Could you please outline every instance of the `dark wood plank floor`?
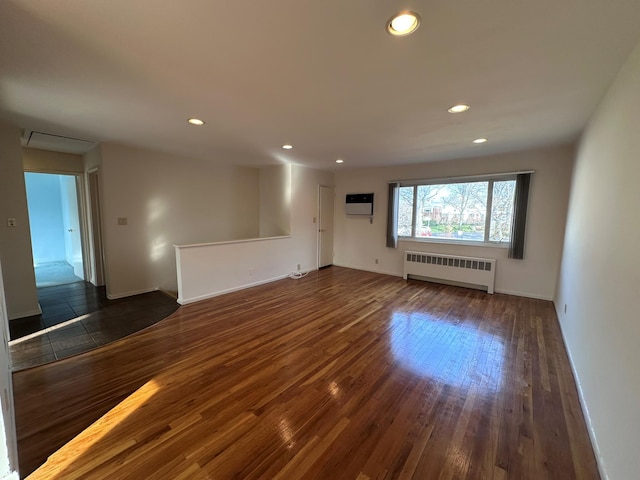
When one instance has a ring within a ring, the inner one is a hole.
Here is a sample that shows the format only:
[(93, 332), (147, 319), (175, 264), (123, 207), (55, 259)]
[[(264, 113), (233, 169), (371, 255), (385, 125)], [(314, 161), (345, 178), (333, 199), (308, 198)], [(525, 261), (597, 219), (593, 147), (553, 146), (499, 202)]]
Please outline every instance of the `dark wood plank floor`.
[(334, 267), (297, 280), (288, 279), (183, 307), (167, 319), (143, 331), (95, 351), (49, 365), (14, 374), (21, 473), (30, 472), (47, 460), (30, 478), (273, 479), (593, 479), (599, 477), (552, 303), (439, 285)]

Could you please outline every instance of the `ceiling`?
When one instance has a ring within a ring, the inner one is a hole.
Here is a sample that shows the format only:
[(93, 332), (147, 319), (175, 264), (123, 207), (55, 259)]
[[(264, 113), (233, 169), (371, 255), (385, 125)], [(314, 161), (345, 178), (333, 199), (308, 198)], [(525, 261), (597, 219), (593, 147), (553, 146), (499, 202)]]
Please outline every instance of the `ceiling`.
[[(183, 0), (179, 2), (150, 0), (1, 0), (0, 5), (0, 119), (25, 129), (94, 142), (113, 142), (222, 163), (256, 165), (289, 162), (330, 169), (367, 166), (420, 163), (575, 142), (586, 121), (640, 37), (640, 0), (484, 0), (426, 0), (400, 1), (378, 0)], [(421, 14), (422, 26), (411, 36), (396, 39), (385, 32), (386, 21), (395, 13), (408, 8)], [(460, 102), (472, 106), (467, 113), (452, 115), (446, 109)], [(204, 118), (206, 126), (188, 126), (188, 117)], [(490, 140), (481, 146), (470, 141), (483, 136)], [(289, 152), (279, 148), (287, 142), (295, 146)], [(346, 161), (341, 167), (334, 164), (337, 157)]]

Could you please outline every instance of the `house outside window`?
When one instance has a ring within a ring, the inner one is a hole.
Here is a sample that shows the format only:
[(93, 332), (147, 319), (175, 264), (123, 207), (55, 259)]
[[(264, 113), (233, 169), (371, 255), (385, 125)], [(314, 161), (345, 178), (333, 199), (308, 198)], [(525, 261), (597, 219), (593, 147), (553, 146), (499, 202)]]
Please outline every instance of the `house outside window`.
[(398, 217), (398, 236), (406, 239), (410, 238), (427, 240), (432, 239), (455, 242), (473, 242), (497, 244), (506, 244), (510, 242), (516, 180), (514, 176), (478, 181), (453, 181), (445, 183), (425, 183), (399, 186)]

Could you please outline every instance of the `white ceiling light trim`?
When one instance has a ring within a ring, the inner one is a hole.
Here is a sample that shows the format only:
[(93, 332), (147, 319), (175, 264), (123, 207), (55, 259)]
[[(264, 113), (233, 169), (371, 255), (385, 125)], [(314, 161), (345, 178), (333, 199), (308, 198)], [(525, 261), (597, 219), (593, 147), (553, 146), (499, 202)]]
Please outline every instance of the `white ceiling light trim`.
[(206, 123), (202, 120), (197, 118), (189, 118), (188, 121), (189, 124), (196, 126), (202, 126)]
[(449, 113), (462, 113), (468, 111), (470, 108), (470, 106), (465, 104), (460, 104), (450, 107), (448, 110)]
[(420, 18), (417, 13), (409, 11), (403, 11), (395, 15), (388, 20), (386, 28), (388, 33), (394, 36), (404, 36), (409, 35), (417, 30), (420, 25)]

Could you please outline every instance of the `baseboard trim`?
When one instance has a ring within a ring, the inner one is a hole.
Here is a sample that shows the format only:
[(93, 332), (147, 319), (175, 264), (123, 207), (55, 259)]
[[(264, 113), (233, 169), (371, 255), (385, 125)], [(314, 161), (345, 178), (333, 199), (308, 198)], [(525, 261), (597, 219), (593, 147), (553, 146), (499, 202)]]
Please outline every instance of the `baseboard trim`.
[(153, 292), (159, 290), (158, 286), (153, 288), (145, 289), (143, 289), (135, 291), (126, 292), (122, 293), (114, 294), (107, 293), (107, 297), (109, 300), (113, 300), (132, 296), (147, 293)]
[(159, 288), (158, 291), (171, 298), (175, 300), (179, 297), (178, 296), (177, 291), (172, 291)]
[(29, 310), (16, 314), (9, 316), (8, 317), (9, 320), (13, 320), (42, 314), (42, 310), (40, 304), (37, 305), (39, 306), (35, 309)]
[(549, 301), (553, 301), (553, 297), (542, 295), (534, 294), (523, 292), (514, 291), (499, 289), (494, 289), (495, 293), (497, 293), (509, 295), (529, 298)]
[[(288, 274), (280, 275), (248, 284), (245, 284), (238, 286), (189, 298), (178, 297), (177, 302), (181, 305), (185, 305), (201, 301), (222, 295), (250, 288), (261, 285), (288, 278), (291, 273), (286, 273)], [(311, 269), (309, 270), (304, 270), (295, 273), (308, 273), (317, 269)]]
[(602, 480), (609, 480), (606, 468), (605, 463), (600, 450), (589, 411), (584, 395), (579, 375), (576, 369), (571, 350), (566, 338), (562, 322), (560, 321), (561, 313), (555, 301), (553, 301), (554, 307), (560, 328), (564, 346), (568, 356), (571, 369), (578, 393), (578, 397), (587, 428), (592, 448), (594, 452), (598, 469)]
[(402, 278), (402, 273), (388, 271), (377, 269), (373, 269), (355, 266), (339, 264), (335, 262), (333, 265), (340, 267), (375, 273), (393, 276)]

